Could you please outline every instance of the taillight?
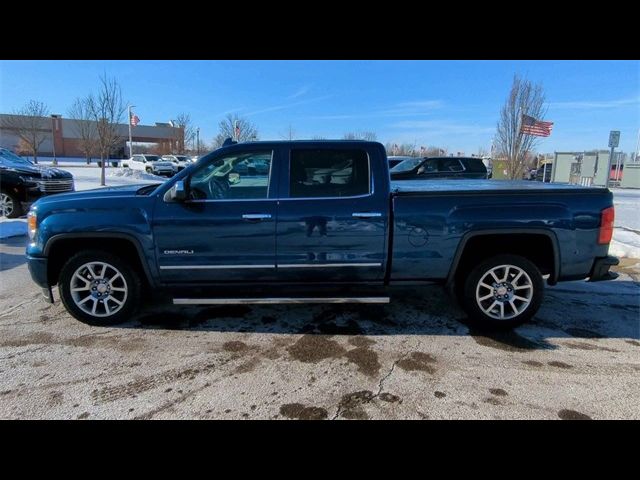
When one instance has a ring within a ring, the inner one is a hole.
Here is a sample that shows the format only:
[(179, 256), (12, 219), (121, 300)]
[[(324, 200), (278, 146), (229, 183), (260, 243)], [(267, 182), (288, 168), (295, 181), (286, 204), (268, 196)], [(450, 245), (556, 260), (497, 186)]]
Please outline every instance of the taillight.
[(609, 244), (611, 241), (613, 233), (615, 212), (613, 206), (604, 209), (601, 213), (601, 220), (598, 239), (598, 244)]

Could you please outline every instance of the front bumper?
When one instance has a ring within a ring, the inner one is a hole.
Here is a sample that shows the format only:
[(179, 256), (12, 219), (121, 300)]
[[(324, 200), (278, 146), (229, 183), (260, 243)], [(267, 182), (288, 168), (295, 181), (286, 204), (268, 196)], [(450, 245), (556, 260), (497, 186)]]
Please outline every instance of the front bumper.
[(619, 276), (618, 273), (612, 272), (609, 271), (610, 267), (615, 266), (619, 264), (619, 258), (612, 256), (608, 256), (606, 257), (601, 257), (596, 259), (593, 266), (589, 276), (589, 281), (593, 282), (597, 281), (601, 281), (614, 280)]
[(29, 271), (33, 281), (42, 288), (43, 295), (48, 302), (53, 303), (54, 301), (51, 287), (48, 283), (48, 271), (47, 267), (49, 259), (41, 257), (33, 257), (27, 255), (27, 263)]

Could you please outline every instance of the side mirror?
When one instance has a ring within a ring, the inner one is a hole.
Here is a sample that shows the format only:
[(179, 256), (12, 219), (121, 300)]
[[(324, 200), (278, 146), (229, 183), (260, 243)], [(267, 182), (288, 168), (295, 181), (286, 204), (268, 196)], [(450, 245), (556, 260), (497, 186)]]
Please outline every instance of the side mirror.
[(183, 180), (178, 180), (170, 190), (170, 199), (173, 201), (178, 201), (180, 202), (186, 200), (187, 196), (185, 184)]
[(236, 173), (230, 173), (228, 178), (230, 186), (231, 185), (235, 185), (239, 183), (240, 183), (240, 174)]

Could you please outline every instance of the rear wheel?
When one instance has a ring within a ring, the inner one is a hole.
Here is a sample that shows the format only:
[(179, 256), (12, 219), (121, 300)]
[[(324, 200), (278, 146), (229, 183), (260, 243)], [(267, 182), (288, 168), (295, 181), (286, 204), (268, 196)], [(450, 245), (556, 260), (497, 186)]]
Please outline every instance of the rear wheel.
[(77, 254), (69, 259), (62, 268), (59, 280), (59, 290), (62, 301), (68, 311), (77, 319), (87, 324), (103, 326), (116, 324), (128, 320), (135, 311), (139, 303), (141, 287), (139, 274), (119, 257), (108, 252), (96, 250)]
[(151, 167), (146, 167), (146, 172), (150, 174), (154, 173), (153, 172), (153, 171)]
[(471, 270), (464, 283), (461, 301), (462, 307), (468, 314), (471, 321), (481, 327), (496, 328), (513, 328), (531, 319), (540, 307), (543, 298), (544, 282), (541, 274), (536, 265), (522, 256), (514, 255), (498, 255), (483, 262)]
[(9, 218), (16, 218), (22, 215), (22, 210), (19, 202), (16, 197), (11, 194), (7, 192), (1, 192), (0, 197), (0, 215)]

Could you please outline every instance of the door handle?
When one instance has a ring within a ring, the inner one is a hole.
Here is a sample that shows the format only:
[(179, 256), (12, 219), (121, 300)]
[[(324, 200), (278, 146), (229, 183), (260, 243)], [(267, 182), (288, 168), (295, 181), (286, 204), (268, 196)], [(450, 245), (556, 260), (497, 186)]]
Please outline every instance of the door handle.
[(243, 213), (242, 218), (246, 220), (262, 220), (269, 219), (271, 218), (271, 214), (244, 214)]
[(356, 213), (352, 213), (352, 216), (356, 218), (367, 218), (382, 217), (382, 213), (378, 212), (354, 212)]

